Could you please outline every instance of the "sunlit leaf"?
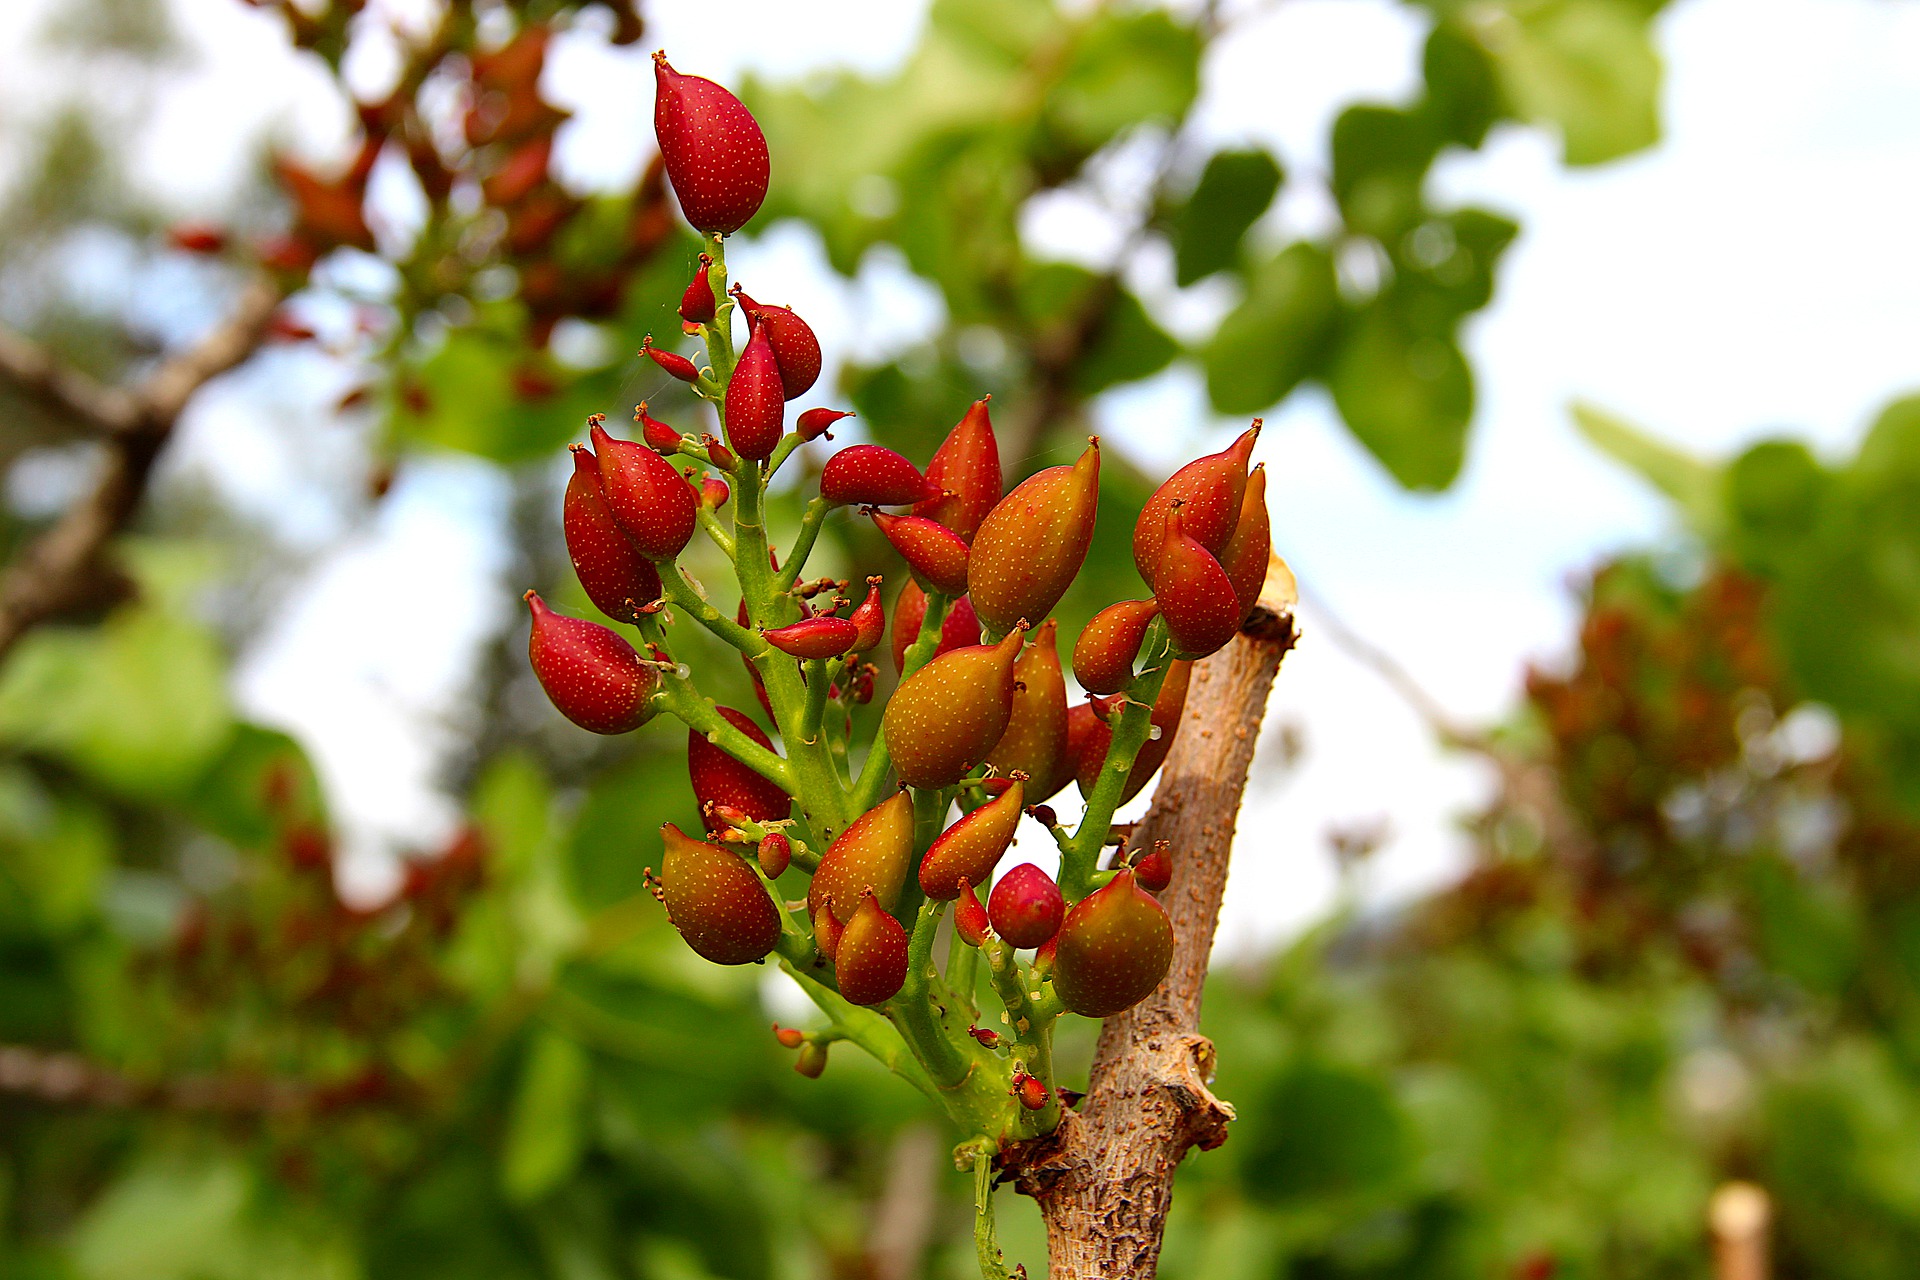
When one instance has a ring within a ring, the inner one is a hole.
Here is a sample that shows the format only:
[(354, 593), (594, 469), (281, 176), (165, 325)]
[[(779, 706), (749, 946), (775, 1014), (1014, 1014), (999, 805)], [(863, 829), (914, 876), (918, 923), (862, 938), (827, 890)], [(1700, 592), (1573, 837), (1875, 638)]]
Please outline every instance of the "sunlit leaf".
[(1323, 248), (1301, 241), (1248, 272), (1248, 294), (1239, 306), (1225, 319), (1202, 354), (1213, 408), (1224, 414), (1261, 413), (1282, 401), (1302, 379), (1319, 367), (1340, 304), (1331, 259)]
[(1262, 149), (1221, 151), (1210, 158), (1191, 196), (1174, 216), (1170, 233), (1175, 252), (1176, 282), (1184, 287), (1240, 261), (1241, 241), (1250, 227), (1266, 212), (1283, 181), (1283, 171), (1272, 155)]

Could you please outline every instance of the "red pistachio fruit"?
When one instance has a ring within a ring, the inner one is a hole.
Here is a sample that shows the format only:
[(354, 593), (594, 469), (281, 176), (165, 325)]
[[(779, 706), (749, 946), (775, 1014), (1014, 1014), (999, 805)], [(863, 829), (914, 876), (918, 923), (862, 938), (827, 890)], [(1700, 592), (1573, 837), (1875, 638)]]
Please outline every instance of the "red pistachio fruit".
[(1106, 607), (1090, 621), (1076, 642), (1072, 660), (1076, 680), (1091, 694), (1113, 694), (1126, 687), (1133, 677), (1133, 666), (1150, 623), (1159, 611), (1158, 602), (1149, 599), (1144, 601), (1122, 601)]
[(575, 466), (563, 498), (563, 529), (569, 556), (588, 598), (607, 616), (628, 623), (638, 622), (640, 606), (661, 598), (661, 583), (655, 566), (644, 557), (616, 521), (602, 491), (598, 459), (584, 446), (574, 445), (572, 454)]
[(969, 551), (967, 543), (946, 527), (923, 517), (890, 515), (870, 510), (870, 516), (924, 587), (956, 597), (968, 591)]
[(868, 578), (869, 592), (861, 604), (855, 608), (850, 617), (857, 630), (857, 637), (853, 647), (854, 652), (865, 653), (877, 646), (885, 633), (886, 619), (880, 593), (882, 578), (876, 575)]
[(889, 911), (897, 904), (914, 856), (912, 799), (903, 789), (858, 818), (832, 843), (813, 876), (808, 893), (809, 911), (817, 918), (822, 906), (830, 906), (837, 920), (848, 920), (857, 908), (861, 892), (870, 888)]
[(829, 433), (831, 426), (843, 418), (855, 416), (849, 412), (840, 411), (824, 408), (814, 408), (802, 412), (796, 420), (796, 430), (803, 441), (811, 441)]
[(999, 644), (961, 648), (933, 660), (901, 682), (888, 703), (881, 726), (898, 777), (906, 785), (919, 788), (944, 787), (958, 782), (987, 756), (1005, 733), (1013, 707), (1016, 659), (1025, 633), (1024, 626), (1016, 626)]
[(1136, 860), (1132, 865), (1136, 880), (1144, 889), (1157, 894), (1170, 886), (1173, 872), (1169, 841), (1157, 841), (1149, 852)]
[(853, 620), (827, 616), (816, 616), (764, 633), (768, 642), (783, 652), (800, 659), (822, 659), (836, 657), (851, 650), (860, 637), (859, 627)]
[(728, 234), (742, 227), (758, 210), (767, 193), (770, 176), (770, 157), (765, 138), (753, 116), (734, 94), (710, 79), (678, 73), (668, 63), (663, 51), (654, 55), (656, 72), (655, 131), (669, 181), (689, 223), (701, 231)]
[(1240, 518), (1233, 534), (1219, 558), (1233, 584), (1242, 623), (1257, 601), (1266, 576), (1271, 555), (1270, 519), (1266, 503), (1266, 472), (1263, 464), (1255, 467), (1246, 484)]
[(728, 384), (724, 412), (726, 437), (733, 450), (741, 456), (759, 461), (766, 461), (775, 449), (784, 430), (784, 395), (774, 354), (766, 339), (766, 330), (763, 326), (755, 332), (735, 367)]
[(654, 714), (651, 698), (658, 688), (659, 676), (618, 634), (599, 624), (553, 613), (535, 591), (525, 593), (532, 617), (529, 656), (534, 672), (556, 708), (577, 725), (592, 732), (609, 735), (628, 732), (645, 723)]
[(654, 419), (648, 412), (647, 402), (642, 402), (635, 407), (634, 421), (642, 427), (642, 439), (651, 448), (662, 453), (674, 453), (683, 441), (682, 433), (669, 425)]
[(875, 1005), (887, 1001), (902, 989), (909, 961), (909, 937), (901, 923), (880, 906), (873, 891), (863, 891), (859, 905), (841, 933), (834, 960), (836, 982), (843, 998), (856, 1005)]
[(693, 383), (699, 378), (698, 369), (691, 360), (681, 355), (654, 347), (650, 333), (643, 338), (641, 354), (654, 361), (659, 368), (673, 378), (688, 383)]
[(685, 323), (698, 325), (709, 323), (716, 317), (716, 300), (709, 278), (709, 268), (712, 262), (711, 255), (701, 253), (695, 274), (684, 292), (677, 311)]
[(1109, 883), (1077, 903), (1057, 932), (1052, 980), (1055, 992), (1067, 1008), (1090, 1017), (1106, 1017), (1132, 1007), (1158, 986), (1170, 968), (1174, 944), (1173, 927), (1163, 907), (1136, 885), (1132, 869), (1121, 869)]
[(1074, 465), (1049, 468), (1029, 478), (1000, 501), (982, 522), (973, 539), (968, 571), (969, 591), (981, 619), (996, 632), (1004, 632), (1022, 617), (1037, 626), (1060, 600), (1083, 565), (1091, 540), (1098, 508), (1099, 447), (1096, 437)]
[(1017, 779), (1004, 793), (957, 821), (935, 838), (922, 861), (919, 873), (919, 883), (929, 899), (950, 900), (959, 897), (961, 883), (986, 883), (1015, 836), (1024, 805), (1024, 790)]
[(698, 502), (695, 492), (673, 465), (644, 445), (613, 439), (597, 422), (591, 429), (591, 437), (599, 468), (602, 491), (613, 516), (640, 552), (650, 560), (672, 560), (687, 546), (697, 522)]
[(1239, 520), (1250, 455), (1262, 426), (1257, 419), (1227, 450), (1189, 462), (1159, 487), (1144, 504), (1136, 523), (1133, 539), (1134, 562), (1142, 578), (1152, 586), (1164, 535), (1167, 515), (1177, 502), (1182, 508), (1187, 533), (1211, 553), (1221, 553)]
[[(737, 808), (750, 821), (762, 823), (786, 818), (790, 811), (791, 799), (782, 787), (723, 750), (697, 730), (689, 729), (687, 760), (691, 785), (709, 831), (720, 831), (726, 824), (717, 813), (709, 812), (709, 806)], [(770, 737), (745, 713), (727, 706), (716, 706), (719, 716), (763, 748), (772, 749)]]
[(747, 964), (764, 958), (778, 943), (781, 927), (778, 909), (755, 873), (739, 855), (722, 846), (690, 838), (671, 822), (661, 827), (665, 850), (661, 876), (662, 898), (671, 922), (695, 952), (712, 962), (725, 965)]
[[(1192, 662), (1178, 659), (1171, 662), (1150, 716), (1150, 723), (1159, 733), (1141, 746), (1122, 792), (1122, 802), (1135, 796), (1163, 763), (1177, 733), (1190, 680)], [(1091, 704), (1079, 704), (1069, 710), (1068, 756), (1072, 759), (1082, 795), (1092, 794), (1111, 742), (1111, 731)]]
[(1066, 906), (1057, 884), (1035, 864), (1022, 863), (1010, 869), (994, 887), (988, 902), (988, 911), (994, 932), (1016, 948), (1038, 948), (1053, 938), (1061, 926)]
[(756, 856), (763, 872), (771, 879), (777, 879), (790, 867), (792, 855), (791, 840), (784, 834), (775, 830), (764, 836), (757, 847)]
[(1201, 658), (1220, 650), (1235, 637), (1244, 614), (1238, 604), (1234, 584), (1224, 568), (1211, 552), (1184, 532), (1183, 509), (1175, 508), (1168, 513), (1166, 534), (1155, 573), (1155, 595), (1176, 653), (1188, 658)]
[(959, 885), (959, 891), (955, 907), (954, 922), (955, 931), (964, 943), (975, 948), (982, 946), (989, 934), (990, 926), (989, 916), (970, 883), (962, 880)]
[(895, 451), (877, 445), (861, 444), (843, 448), (827, 460), (820, 477), (820, 495), (829, 502), (840, 505), (898, 506), (920, 501), (938, 492), (908, 459)]
[[(891, 650), (896, 671), (904, 673), (906, 652), (916, 639), (925, 619), (928, 598), (917, 582), (909, 578), (896, 599), (894, 610)], [(978, 644), (981, 638), (978, 618), (969, 599), (963, 595), (954, 600), (943, 621), (934, 657), (954, 649)]]
[(988, 413), (988, 398), (982, 398), (971, 406), (934, 455), (927, 469), (927, 478), (939, 494), (917, 503), (912, 514), (934, 519), (970, 542), (984, 519), (1002, 497), (1003, 482), (997, 444)]
[(822, 367), (822, 353), (816, 336), (808, 323), (790, 308), (758, 304), (736, 285), (732, 291), (754, 331), (764, 327), (778, 366), (786, 400), (800, 397), (816, 383)]
[(1056, 622), (1051, 619), (1042, 624), (1022, 653), (1015, 667), (1016, 692), (1008, 727), (985, 761), (1004, 776), (1017, 772), (1027, 775), (1025, 790), (1028, 801), (1035, 804), (1050, 798), (1073, 777), (1064, 762), (1067, 721), (1067, 698), (1063, 672), (1056, 647)]

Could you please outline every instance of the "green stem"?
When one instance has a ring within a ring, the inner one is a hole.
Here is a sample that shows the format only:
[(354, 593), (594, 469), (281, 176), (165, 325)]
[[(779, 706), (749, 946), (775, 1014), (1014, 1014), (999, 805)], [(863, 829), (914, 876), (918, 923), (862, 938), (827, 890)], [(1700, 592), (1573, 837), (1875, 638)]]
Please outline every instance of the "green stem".
[(698, 509), (697, 517), (701, 527), (715, 544), (731, 561), (734, 557), (734, 541), (712, 510), (703, 505)]
[(1011, 1020), (1010, 1031), (1015, 1043), (1014, 1060), (1049, 1088), (1046, 1107), (1032, 1113), (1022, 1108), (1019, 1127), (1025, 1137), (1051, 1131), (1059, 1122), (1060, 1108), (1053, 1077), (1051, 1034), (1058, 1012), (1034, 973), (1020, 964), (1013, 948), (1001, 939), (989, 938), (985, 945), (991, 982)]
[[(783, 592), (792, 589), (814, 546), (827, 515), (834, 507), (822, 497), (815, 497), (808, 505), (803, 515), (798, 535), (786, 562), (774, 577), (775, 588)], [(798, 439), (796, 435), (788, 439)]]
[(694, 620), (723, 641), (751, 658), (757, 658), (771, 651), (771, 647), (761, 635), (740, 625), (733, 619), (726, 616), (688, 581), (676, 563), (664, 561), (655, 562), (668, 600), (691, 616)]
[(948, 988), (961, 1004), (971, 1023), (977, 1023), (979, 1012), (977, 993), (977, 972), (980, 953), (978, 949), (966, 943), (957, 930), (951, 936), (945, 977)]
[(934, 940), (945, 903), (925, 900), (920, 907), (910, 940), (908, 973), (903, 987), (887, 1006), (890, 1018), (934, 1080), (942, 1089), (952, 1089), (965, 1081), (972, 1066), (947, 1033), (935, 1011), (936, 996), (945, 994), (932, 958)]
[(811, 742), (820, 740), (823, 719), (832, 679), (828, 660), (814, 659), (806, 662), (804, 672), (807, 699), (800, 724), (803, 740)]
[(1170, 650), (1161, 620), (1155, 619), (1147, 639), (1149, 658), (1143, 670), (1129, 684), (1124, 701), (1111, 723), (1112, 735), (1109, 749), (1082, 817), (1071, 838), (1061, 843), (1062, 855), (1059, 882), (1063, 894), (1071, 904), (1092, 891), (1092, 877), (1138, 753), (1148, 739), (1151, 728), (1151, 712), (1170, 665)]
[(1013, 1280), (1005, 1263), (1004, 1254), (997, 1242), (993, 1204), (993, 1152), (983, 1146), (975, 1147), (973, 1160), (975, 1215), (974, 1238), (978, 1263), (983, 1280)]
[[(734, 758), (795, 794), (798, 783), (790, 761), (763, 747), (720, 716), (712, 699), (702, 696), (690, 677), (683, 677), (673, 670), (661, 671), (661, 689), (656, 696), (661, 706)], [(656, 615), (645, 615), (640, 628), (648, 640), (664, 647), (665, 635)]]
[(857, 1044), (885, 1066), (931, 1099), (944, 1103), (942, 1092), (909, 1050), (897, 1029), (882, 1016), (872, 1010), (852, 1004), (812, 974), (784, 956), (780, 965), (829, 1018), (837, 1034)]

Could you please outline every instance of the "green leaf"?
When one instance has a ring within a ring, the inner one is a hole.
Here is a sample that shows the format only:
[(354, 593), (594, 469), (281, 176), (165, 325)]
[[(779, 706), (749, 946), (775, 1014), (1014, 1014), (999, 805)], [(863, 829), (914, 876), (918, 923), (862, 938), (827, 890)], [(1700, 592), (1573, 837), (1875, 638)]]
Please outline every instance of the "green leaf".
[(1170, 124), (1183, 116), (1198, 94), (1201, 40), (1197, 31), (1158, 9), (1127, 14), (1102, 7), (1075, 38), (1062, 72), (1046, 98), (1047, 118), (1062, 135), (1088, 153), (1098, 149), (1126, 130), (1146, 123)]
[(1424, 110), (1440, 134), (1448, 140), (1472, 148), (1479, 148), (1502, 106), (1499, 85), (1494, 68), (1484, 49), (1452, 22), (1436, 24), (1423, 50), (1423, 68), (1427, 91)]
[(1578, 430), (1592, 445), (1654, 486), (1677, 505), (1690, 526), (1704, 537), (1712, 537), (1724, 524), (1718, 471), (1710, 464), (1660, 440), (1618, 416), (1587, 402), (1575, 402), (1569, 409)]
[(1299, 241), (1250, 272), (1247, 297), (1223, 322), (1202, 354), (1211, 402), (1218, 413), (1239, 415), (1263, 412), (1283, 400), (1302, 379), (1319, 367), (1340, 306), (1333, 264), (1326, 250)]
[(147, 799), (173, 798), (198, 778), (225, 745), (234, 727), (225, 686), (225, 660), (215, 635), (201, 624), (148, 608), (128, 607), (115, 612), (98, 628), (86, 631), (50, 628), (34, 632), (23, 641), (0, 676), (0, 743), (57, 757), (124, 795)]
[(1251, 1198), (1269, 1203), (1365, 1190), (1394, 1176), (1408, 1163), (1412, 1144), (1406, 1121), (1389, 1087), (1373, 1078), (1344, 1067), (1310, 1062), (1297, 1064), (1273, 1081), (1246, 1128), (1250, 1131), (1242, 1140), (1241, 1165), (1245, 1189)]
[(1177, 283), (1183, 287), (1238, 263), (1244, 234), (1269, 208), (1285, 177), (1279, 163), (1265, 150), (1255, 149), (1216, 152), (1209, 160), (1191, 196), (1172, 219), (1170, 235), (1175, 254)]
[(1506, 6), (1475, 15), (1474, 33), (1493, 63), (1507, 99), (1520, 118), (1556, 125), (1563, 135), (1566, 164), (1578, 166), (1607, 162), (1653, 145), (1659, 138), (1660, 61), (1652, 41), (1646, 9), (1616, 0), (1512, 0)]
[(1474, 397), (1471, 371), (1449, 331), (1415, 326), (1388, 292), (1358, 312), (1342, 332), (1328, 375), (1328, 384), (1341, 415), (1355, 435), (1404, 488), (1437, 491), (1451, 484), (1463, 466)]
[(1336, 120), (1331, 137), (1332, 188), (1348, 227), (1390, 243), (1420, 219), (1424, 208), (1422, 186), (1426, 172), (1438, 151), (1440, 138), (1431, 121), (1422, 113), (1363, 103), (1346, 109)]
[(530, 1047), (510, 1114), (501, 1163), (502, 1188), (509, 1198), (522, 1204), (536, 1200), (568, 1177), (578, 1163), (584, 1146), (584, 1106), (590, 1079), (590, 1062), (584, 1050), (572, 1040), (550, 1032), (541, 1034)]

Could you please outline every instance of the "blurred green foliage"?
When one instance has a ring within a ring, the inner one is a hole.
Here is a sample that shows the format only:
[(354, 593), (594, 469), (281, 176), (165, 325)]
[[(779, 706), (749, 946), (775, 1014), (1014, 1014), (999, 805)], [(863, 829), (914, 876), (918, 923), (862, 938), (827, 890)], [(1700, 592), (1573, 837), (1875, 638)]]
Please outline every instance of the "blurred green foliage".
[[(132, 590), (26, 640), (0, 671), (0, 1276), (65, 1280), (432, 1276), (769, 1280), (877, 1274), (894, 1223), (925, 1220), (906, 1261), (926, 1275), (971, 1275), (962, 1178), (935, 1178), (929, 1204), (896, 1200), (941, 1153), (916, 1096), (843, 1045), (821, 1081), (801, 1080), (769, 1034), (759, 977), (699, 964), (668, 929), (642, 883), (659, 821), (693, 822), (676, 735), (662, 728), (607, 747), (511, 711), (526, 682), (514, 634), (474, 698), (483, 726), (466, 767), (468, 828), (408, 862), (399, 895), (370, 909), (337, 900), (328, 804), (297, 742), (243, 719), (226, 693), (238, 628), (207, 605), (248, 537), (170, 511), (120, 549)], [(1704, 1197), (1727, 1176), (1757, 1178), (1780, 1202), (1782, 1276), (1903, 1277), (1920, 1245), (1915, 1129), (1920, 892), (1920, 401), (1891, 407), (1847, 462), (1774, 441), (1716, 466), (1591, 410), (1588, 433), (1676, 501), (1696, 541), (1595, 575), (1573, 673), (1534, 676), (1526, 708), (1490, 739), (1508, 786), (1474, 825), (1480, 861), (1463, 883), (1390, 919), (1339, 917), (1271, 961), (1218, 973), (1207, 1005), (1236, 1136), (1183, 1171), (1163, 1274), (1308, 1280), (1701, 1276)], [(1431, 0), (1420, 90), (1405, 103), (1349, 105), (1330, 137), (1332, 228), (1303, 237), (1273, 211), (1287, 185), (1315, 181), (1257, 146), (1199, 147), (1190, 121), (1214, 28), (1155, 8), (941, 0), (899, 72), (747, 89), (778, 160), (763, 222), (800, 218), (844, 274), (890, 250), (939, 291), (945, 317), (925, 345), (844, 375), (861, 427), (922, 458), (971, 399), (992, 391), (1012, 478), (1074, 452), (1101, 392), (1191, 361), (1221, 414), (1263, 413), (1306, 383), (1325, 386), (1352, 432), (1404, 486), (1444, 489), (1462, 469), (1475, 396), (1459, 330), (1491, 297), (1515, 224), (1491, 211), (1434, 207), (1425, 180), (1437, 158), (1513, 121), (1556, 129), (1574, 166), (1623, 157), (1657, 139), (1656, 4), (1623, 0)], [(552, 457), (587, 412), (619, 410), (651, 384), (626, 356), (646, 333), (669, 338), (694, 243), (648, 222), (660, 205), (644, 184), (619, 197), (536, 191), (473, 214), (447, 199), (413, 245), (383, 250), (397, 290), (374, 300), (382, 337), (348, 356), (372, 414), (375, 460), (453, 450), (510, 468), (523, 508), (516, 572), (561, 581)], [(82, 102), (52, 116), (0, 213), (3, 317), (103, 379), (138, 371), (156, 343), (135, 311), (74, 294), (61, 274), (81, 230), (158, 259), (160, 216), (131, 193), (103, 123)], [(1035, 196), (1092, 188), (1125, 155), (1149, 170), (1114, 262), (1038, 261), (1019, 230)], [(1061, 609), (1067, 635), (1099, 604), (1136, 591), (1125, 534), (1150, 481), (1114, 458), (1084, 590)], [(148, 5), (112, 0), (62, 22), (62, 47), (165, 66), (177, 47)], [(1175, 288), (1213, 279), (1232, 300), (1212, 332), (1174, 336), (1128, 267), (1145, 248), (1165, 248)], [(4, 458), (75, 446), (77, 432), (0, 389)], [(288, 17), (300, 44), (336, 68), (353, 30), (343, 5)], [(823, 569), (879, 562), (871, 531), (837, 521), (822, 544)], [(496, 138), (444, 160), (477, 183), (497, 179), (511, 148)], [(1030, 1209), (1004, 1206), (1008, 1250), (1038, 1271), (1041, 1245)], [(519, 34), (572, 20), (580, 4), (497, 5)], [(537, 118), (538, 64), (485, 81)], [(564, 361), (546, 340), (563, 319), (593, 338)], [(709, 686), (726, 703), (752, 705), (731, 666)], [(10, 550), (45, 516), (8, 514)], [(376, 118), (404, 146), (409, 121)]]

